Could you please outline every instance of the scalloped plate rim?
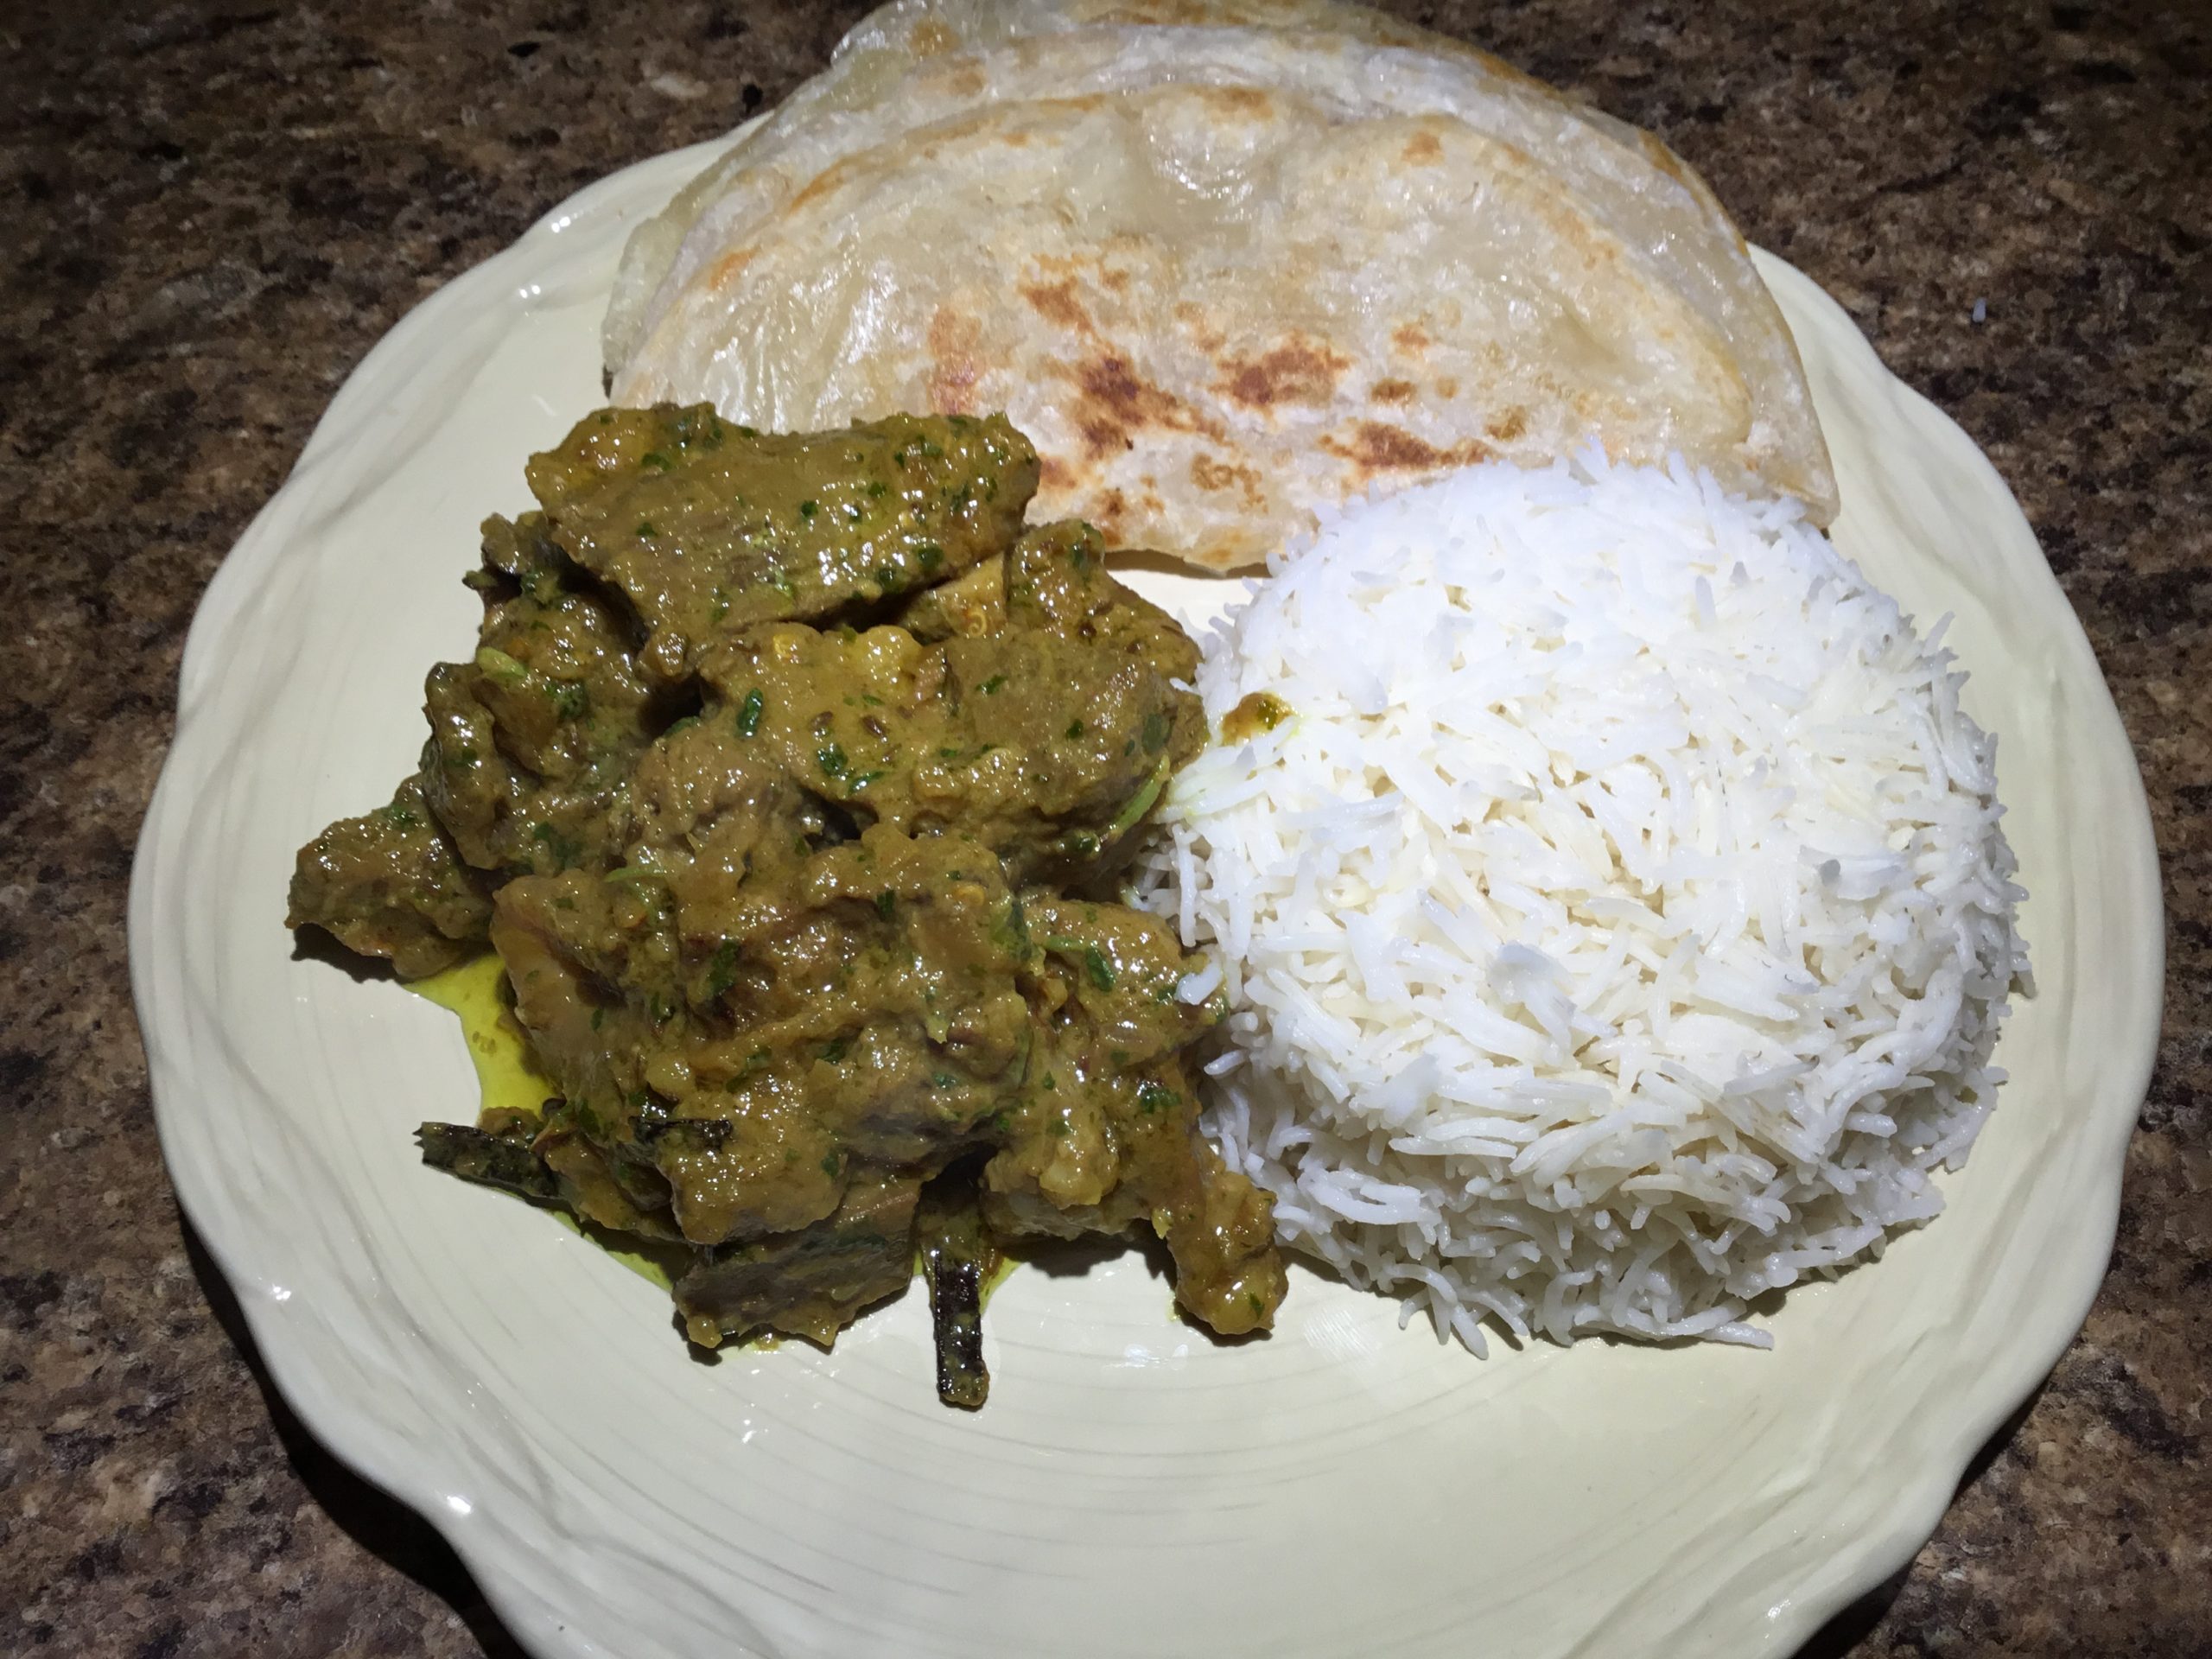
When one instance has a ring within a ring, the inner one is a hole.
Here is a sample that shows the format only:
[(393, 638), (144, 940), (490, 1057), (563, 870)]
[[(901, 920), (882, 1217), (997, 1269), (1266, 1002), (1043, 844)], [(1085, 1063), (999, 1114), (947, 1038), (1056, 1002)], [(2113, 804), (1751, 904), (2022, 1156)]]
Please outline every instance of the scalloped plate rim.
[[(283, 548), (271, 529), (281, 509), (318, 470), (341, 456), (340, 435), (416, 340), (487, 302), (529, 264), (541, 240), (584, 216), (613, 210), (646, 171), (695, 166), (730, 143), (728, 137), (634, 164), (588, 186), (545, 214), (512, 246), (451, 281), (409, 312), (368, 353), (333, 399), (284, 485), (249, 524), (210, 582), (191, 627), (184, 656), (176, 734), (137, 844), (129, 906), (130, 957), (160, 1137), (183, 1211), (232, 1287), (275, 1385), (320, 1440), (361, 1475), (417, 1511), (448, 1539), (510, 1630), (543, 1655), (598, 1654), (605, 1650), (558, 1624), (501, 1548), (501, 1536), (446, 1510), (435, 1471), (397, 1457), (322, 1395), (312, 1351), (290, 1306), (269, 1294), (276, 1279), (267, 1238), (231, 1236), (210, 1190), (180, 1178), (176, 1139), (194, 1104), (194, 1090), (156, 965), (176, 942), (163, 939), (156, 918), (165, 835), (186, 804), (179, 754), (192, 754), (201, 737), (198, 715), (213, 673), (207, 661)], [(2135, 1120), (2112, 1112), (2096, 1140), (2095, 1209), (2066, 1259), (2071, 1274), (2056, 1313), (2020, 1333), (1974, 1395), (1951, 1405), (1950, 1454), (1916, 1469), (1894, 1484), (1885, 1527), (1861, 1534), (1847, 1569), (1830, 1575), (1826, 1590), (1773, 1608), (1764, 1649), (1789, 1651), (1835, 1613), (1907, 1563), (1937, 1524), (1972, 1457), (2049, 1374), (2085, 1318), (2101, 1281), (2116, 1231), (2124, 1154)], [(1981, 469), (2012, 499), (1988, 460), (1939, 409), (1888, 374), (1840, 306), (1795, 269), (1762, 254), (1764, 275), (1800, 289), (1798, 301), (1828, 308), (1909, 408), (1951, 443), (1954, 463)], [(2138, 772), (2131, 798), (2113, 804), (2131, 833), (2137, 922), (2147, 927), (2141, 959), (2163, 961), (2163, 912), (2149, 810)], [(2133, 1032), (2107, 1049), (2126, 1066), (2126, 1096), (2140, 1103), (2155, 1057), (2158, 1019), (2154, 1000)], [(2092, 649), (2047, 567), (2044, 602), (2064, 612), (2062, 633), (2081, 673), (2102, 686)], [(2128, 742), (2107, 691), (2093, 716), (2120, 746)]]

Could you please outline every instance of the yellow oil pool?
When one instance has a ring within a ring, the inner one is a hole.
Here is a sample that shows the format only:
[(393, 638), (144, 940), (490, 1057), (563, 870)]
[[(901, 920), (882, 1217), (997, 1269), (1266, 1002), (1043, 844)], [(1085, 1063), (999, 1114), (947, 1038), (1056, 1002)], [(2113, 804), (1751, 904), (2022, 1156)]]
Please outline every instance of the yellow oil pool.
[[(434, 976), (408, 982), (405, 988), (459, 1016), (480, 1086), (480, 1116), (495, 1111), (518, 1111), (535, 1116), (560, 1090), (538, 1068), (525, 1036), (512, 1014), (512, 995), (500, 957), (489, 952)], [(672, 1288), (674, 1274), (683, 1270), (685, 1252), (674, 1246), (650, 1255), (623, 1237), (582, 1224), (565, 1211), (548, 1210), (557, 1221), (585, 1236), (638, 1274), (665, 1290)], [(1019, 1264), (1012, 1255), (1001, 1251), (998, 1263), (981, 1291), (985, 1302)], [(766, 1347), (772, 1344), (765, 1336), (744, 1345)]]
[[(513, 1017), (512, 992), (499, 957), (487, 953), (434, 976), (407, 983), (407, 988), (459, 1016), (480, 1087), (480, 1116), (495, 1111), (519, 1111), (535, 1116), (560, 1090), (538, 1068), (524, 1033)], [(583, 1235), (630, 1269), (666, 1291), (673, 1287), (673, 1272), (682, 1270), (684, 1252), (676, 1247), (652, 1255), (594, 1227), (582, 1225), (565, 1211), (548, 1210), (558, 1222)]]

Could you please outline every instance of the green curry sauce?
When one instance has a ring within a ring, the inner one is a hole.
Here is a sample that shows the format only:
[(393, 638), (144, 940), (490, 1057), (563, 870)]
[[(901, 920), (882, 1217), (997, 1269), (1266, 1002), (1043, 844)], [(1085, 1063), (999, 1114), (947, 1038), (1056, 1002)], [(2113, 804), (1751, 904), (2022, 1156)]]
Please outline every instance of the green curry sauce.
[[(460, 1019), (480, 1090), (480, 1122), (492, 1121), (495, 1114), (521, 1113), (535, 1120), (545, 1101), (558, 1096), (560, 1090), (538, 1070), (525, 1037), (513, 1018), (512, 993), (499, 957), (488, 951), (430, 976), (402, 982), (406, 988), (452, 1012)], [(565, 1208), (548, 1211), (564, 1225), (591, 1240), (625, 1267), (663, 1289), (671, 1290), (685, 1263), (682, 1250), (648, 1251), (605, 1230), (582, 1224)]]
[(830, 433), (760, 435), (695, 406), (601, 410), (526, 468), (537, 512), (486, 520), (472, 586), (485, 605), (476, 652), (426, 677), (427, 745), (387, 805), (328, 826), (296, 859), (287, 922), (320, 927), (461, 1017), (480, 1083), (481, 1117), (416, 1128), (426, 1164), (550, 1207), (672, 1296), (687, 1338), (706, 1349), (770, 1329), (826, 1344), (865, 1308), (905, 1290), (921, 1249), (937, 1330), (940, 1397), (969, 1409), (985, 1399), (977, 1300), (1014, 1241), (1151, 1230), (1174, 1259), (1177, 1303), (1224, 1336), (1265, 1329), (1285, 1287), (1267, 1198), (1205, 1141), (1186, 1057), (1225, 1011), (1179, 995), (1194, 964), (1166, 924), (1109, 897), (1173, 772), (1205, 743), (1194, 644), (1170, 616), (1112, 579), (1099, 531), (1079, 522), (1024, 524), (1041, 463), (1004, 417), (896, 416)]
[[(539, 1071), (524, 1035), (514, 1019), (512, 993), (498, 954), (487, 952), (433, 976), (402, 983), (405, 988), (454, 1014), (461, 1022), (480, 1090), (480, 1122), (496, 1122), (495, 1115), (518, 1112), (536, 1119), (544, 1102), (557, 1096), (557, 1087)], [(671, 1291), (686, 1262), (680, 1249), (650, 1252), (618, 1241), (624, 1236), (580, 1222), (569, 1211), (556, 1208), (548, 1211), (571, 1230), (589, 1239), (625, 1267), (663, 1289)], [(983, 1286), (984, 1300), (1014, 1269), (1017, 1261), (1002, 1253)], [(745, 1345), (764, 1350), (777, 1346), (773, 1332), (760, 1332)]]

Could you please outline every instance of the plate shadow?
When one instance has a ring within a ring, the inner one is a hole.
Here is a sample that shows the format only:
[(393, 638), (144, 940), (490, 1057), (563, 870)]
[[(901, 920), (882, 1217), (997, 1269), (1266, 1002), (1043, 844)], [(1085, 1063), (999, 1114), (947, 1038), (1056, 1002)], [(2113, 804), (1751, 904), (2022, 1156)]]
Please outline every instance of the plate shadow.
[(318, 1506), (358, 1545), (443, 1601), (467, 1626), (486, 1659), (530, 1659), (525, 1650), (500, 1623), (469, 1572), (442, 1535), (416, 1512), (351, 1469), (314, 1439), (274, 1385), (230, 1287), (188, 1221), (179, 1216), (186, 1255), (214, 1316), (253, 1377), (289, 1466)]

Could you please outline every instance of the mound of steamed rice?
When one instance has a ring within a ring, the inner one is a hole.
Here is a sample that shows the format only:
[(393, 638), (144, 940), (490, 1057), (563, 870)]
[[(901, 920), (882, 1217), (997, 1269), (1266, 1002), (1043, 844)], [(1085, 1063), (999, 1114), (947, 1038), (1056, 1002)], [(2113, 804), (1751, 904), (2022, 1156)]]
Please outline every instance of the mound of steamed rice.
[(2010, 990), (2029, 987), (1988, 737), (1961, 711), (1953, 662), (1788, 504), (1730, 498), (1702, 475), (1610, 465), (1595, 454), (1540, 472), (1490, 464), (1347, 510), (1285, 555), (1210, 643), (1197, 687), (1216, 723), (1256, 692), (1288, 705), (1281, 724), (1212, 747), (1177, 779), (1139, 890), (1210, 958), (1186, 995), (1225, 980), (1232, 1004), (1206, 1122), (1228, 1160), (1274, 1194), (1281, 1237), (1483, 1351), (1483, 1321), (1563, 1340), (1596, 1332), (1768, 1342), (1745, 1319), (1753, 1298), (1878, 1250), (1887, 1231), (1937, 1214), (1936, 1170), (1961, 1164), (2002, 1080), (1988, 1062)]

